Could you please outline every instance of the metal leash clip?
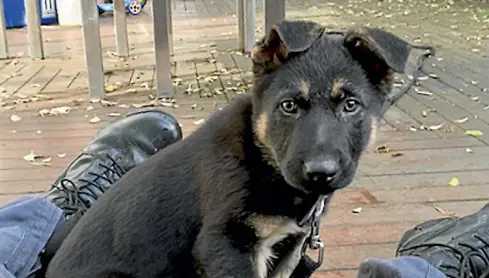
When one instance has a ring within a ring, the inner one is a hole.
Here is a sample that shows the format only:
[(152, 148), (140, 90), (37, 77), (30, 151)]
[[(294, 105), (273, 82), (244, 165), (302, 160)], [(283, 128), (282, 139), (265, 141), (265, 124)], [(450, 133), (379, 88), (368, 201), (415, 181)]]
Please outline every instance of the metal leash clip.
[(311, 231), (309, 236), (306, 240), (303, 246), (302, 251), (302, 255), (305, 255), (307, 248), (309, 248), (312, 250), (319, 250), (318, 257), (315, 265), (315, 269), (320, 267), (324, 260), (324, 245), (320, 238), (320, 228), (321, 216), (324, 209), (326, 196), (321, 196), (314, 207), (312, 215), (311, 227)]

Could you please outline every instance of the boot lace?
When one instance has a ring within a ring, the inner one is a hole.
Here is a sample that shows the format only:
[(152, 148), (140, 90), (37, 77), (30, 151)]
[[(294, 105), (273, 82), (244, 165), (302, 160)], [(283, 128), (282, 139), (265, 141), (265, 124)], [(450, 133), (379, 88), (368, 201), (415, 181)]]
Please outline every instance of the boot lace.
[(99, 198), (100, 192), (104, 193), (109, 187), (105, 186), (100, 183), (104, 181), (111, 185), (121, 178), (126, 172), (111, 155), (106, 154), (109, 163), (103, 164), (98, 162), (99, 169), (103, 170), (99, 173), (91, 171), (87, 172), (87, 176), (93, 178), (82, 178), (77, 180), (76, 182), (66, 178), (62, 179), (59, 183), (55, 184), (52, 188), (56, 188), (63, 193), (60, 197), (55, 198), (53, 201), (55, 203), (64, 211), (66, 216), (69, 216), (79, 211), (84, 214), (91, 204), (83, 200), (82, 196), (95, 200)]
[[(425, 244), (421, 244), (407, 248), (399, 249), (400, 252), (403, 252), (419, 248), (440, 247), (449, 249), (459, 257), (460, 264), (459, 268), (452, 265), (440, 264), (441, 268), (449, 269), (453, 269), (459, 272), (458, 276), (447, 276), (453, 278), (489, 278), (489, 241), (474, 233), (473, 238), (483, 243), (482, 247), (475, 247), (469, 244), (465, 243), (458, 243), (458, 245), (470, 249), (466, 252), (462, 252), (451, 246), (443, 244), (429, 243)], [(479, 258), (484, 264), (483, 270), (485, 271), (480, 275), (481, 271), (480, 266), (475, 266), (472, 259)]]

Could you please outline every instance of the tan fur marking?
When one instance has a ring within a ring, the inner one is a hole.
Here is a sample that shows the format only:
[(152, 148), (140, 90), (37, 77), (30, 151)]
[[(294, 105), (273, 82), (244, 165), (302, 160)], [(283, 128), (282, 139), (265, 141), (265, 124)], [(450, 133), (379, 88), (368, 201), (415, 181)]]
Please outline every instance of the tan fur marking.
[(283, 217), (256, 215), (250, 218), (250, 224), (255, 230), (259, 240), (255, 250), (255, 253), (252, 258), (258, 278), (266, 278), (270, 261), (275, 255), (273, 252), (272, 247), (289, 235), (303, 232), (303, 229), (297, 225), (296, 221)]
[(392, 87), (394, 78), (394, 71), (390, 69), (388, 69), (386, 73), (386, 76), (381, 80), (381, 84), (380, 85), (385, 91), (385, 92), (389, 93), (392, 91)]
[(340, 98), (342, 95), (342, 87), (344, 86), (345, 82), (346, 81), (342, 78), (338, 78), (333, 81), (333, 85), (331, 91), (331, 97), (334, 99)]
[(265, 113), (263, 113), (259, 115), (255, 123), (255, 136), (256, 134), (258, 140), (262, 143), (265, 144), (268, 130), (268, 115)]
[(310, 99), (309, 98), (309, 95), (310, 85), (307, 81), (303, 80), (301, 80), (301, 84), (300, 88), (301, 96), (306, 100)]

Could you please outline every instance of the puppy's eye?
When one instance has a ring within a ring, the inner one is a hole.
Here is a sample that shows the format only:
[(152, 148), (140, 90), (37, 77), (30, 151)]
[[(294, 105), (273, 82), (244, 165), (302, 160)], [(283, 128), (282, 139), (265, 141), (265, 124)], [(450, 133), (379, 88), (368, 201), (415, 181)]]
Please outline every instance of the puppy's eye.
[(292, 100), (286, 100), (282, 102), (281, 102), (280, 106), (283, 111), (288, 114), (294, 114), (297, 112), (298, 108), (296, 102)]
[(358, 102), (354, 99), (349, 98), (351, 99), (346, 99), (344, 103), (344, 112), (348, 113), (352, 113), (356, 111), (358, 108)]

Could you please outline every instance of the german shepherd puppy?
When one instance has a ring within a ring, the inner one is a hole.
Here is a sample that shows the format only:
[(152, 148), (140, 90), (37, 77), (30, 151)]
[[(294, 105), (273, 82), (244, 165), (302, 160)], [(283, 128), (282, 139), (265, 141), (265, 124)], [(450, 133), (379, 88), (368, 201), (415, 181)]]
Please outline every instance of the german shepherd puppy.
[[(252, 93), (240, 96), (228, 107), (215, 113), (208, 122), (183, 140), (167, 147), (127, 173), (82, 217), (64, 241), (48, 267), (47, 278), (84, 278), (129, 277), (133, 278), (174, 277), (241, 278), (290, 277), (301, 256), (300, 250), (309, 231), (308, 224), (301, 228), (297, 223), (313, 206), (319, 195), (332, 196), (335, 191), (348, 185), (354, 177), (360, 157), (375, 132), (382, 106), (391, 90), (394, 72), (403, 72), (412, 46), (390, 33), (378, 29), (362, 28), (339, 34), (328, 34), (320, 24), (304, 21), (284, 21), (274, 26), (252, 51), (254, 82)], [(274, 245), (291, 239), (287, 252), (276, 257)]]

